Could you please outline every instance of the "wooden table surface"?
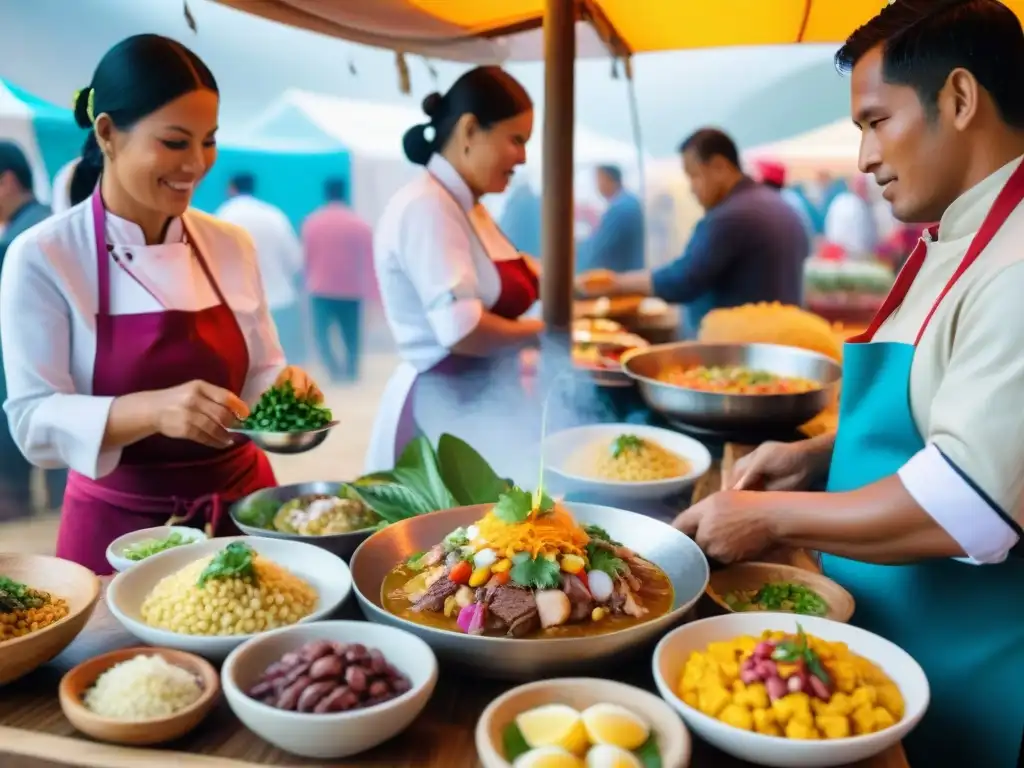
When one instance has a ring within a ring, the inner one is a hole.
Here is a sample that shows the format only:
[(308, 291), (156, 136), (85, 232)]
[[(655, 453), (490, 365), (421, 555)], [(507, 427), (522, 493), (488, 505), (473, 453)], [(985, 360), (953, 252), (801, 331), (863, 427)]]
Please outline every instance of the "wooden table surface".
[[(513, 685), (506, 683), (465, 678), (450, 670), (444, 670), (429, 706), (406, 732), (377, 748), (342, 761), (321, 761), (299, 758), (280, 751), (246, 729), (233, 715), (223, 699), (199, 728), (178, 741), (155, 749), (139, 749), (100, 744), (78, 734), (62, 714), (56, 692), (61, 675), (79, 662), (105, 652), (139, 643), (114, 620), (102, 598), (85, 630), (57, 659), (26, 677), (0, 689), (0, 768), (56, 768), (60, 766), (87, 766), (91, 768), (138, 768), (142, 766), (173, 766), (183, 768), (229, 768), (246, 765), (367, 767), (406, 768), (474, 768), (480, 766), (473, 741), (474, 722), (488, 703)], [(745, 764), (696, 741), (691, 768), (745, 768)], [(653, 690), (648, 652), (635, 663), (626, 665), (619, 679)], [(898, 747), (852, 768), (908, 768), (902, 749)], [(720, 487), (723, 467), (716, 465), (694, 490), (695, 501)], [(744, 449), (728, 446), (722, 465), (727, 468)], [(356, 618), (355, 600), (350, 600), (344, 617)]]

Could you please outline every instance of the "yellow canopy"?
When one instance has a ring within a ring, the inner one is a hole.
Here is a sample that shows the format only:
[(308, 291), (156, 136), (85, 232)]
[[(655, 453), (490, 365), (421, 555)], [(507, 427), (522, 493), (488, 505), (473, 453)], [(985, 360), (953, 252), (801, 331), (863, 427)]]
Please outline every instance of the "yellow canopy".
[[(226, 5), (290, 25), (371, 45), (444, 58), (481, 61), (514, 58), (541, 58), (540, 46), (514, 47), (504, 38), (542, 26), (545, 0), (216, 0)], [(728, 46), (842, 42), (850, 32), (879, 12), (886, 0), (582, 0), (578, 5), (580, 19), (591, 22), (599, 37), (615, 52), (621, 54)], [(1002, 0), (1019, 15), (1024, 15), (1024, 0)]]

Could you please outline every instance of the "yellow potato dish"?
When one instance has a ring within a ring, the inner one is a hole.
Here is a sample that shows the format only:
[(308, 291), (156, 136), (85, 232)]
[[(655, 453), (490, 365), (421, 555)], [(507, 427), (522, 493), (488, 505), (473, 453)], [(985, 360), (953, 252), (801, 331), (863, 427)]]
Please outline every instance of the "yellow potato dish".
[(905, 702), (897, 686), (878, 666), (850, 651), (845, 643), (829, 642), (800, 632), (796, 635), (768, 631), (760, 637), (744, 636), (728, 641), (710, 643), (704, 652), (693, 652), (687, 661), (678, 686), (679, 696), (690, 706), (733, 727), (770, 736), (809, 740), (846, 738), (881, 731), (902, 720)]

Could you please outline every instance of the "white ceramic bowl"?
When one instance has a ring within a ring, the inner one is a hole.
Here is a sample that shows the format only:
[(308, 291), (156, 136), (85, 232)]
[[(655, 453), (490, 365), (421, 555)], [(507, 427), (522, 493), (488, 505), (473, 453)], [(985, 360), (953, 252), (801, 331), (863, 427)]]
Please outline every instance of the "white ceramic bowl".
[[(929, 704), (929, 686), (923, 670), (911, 656), (894, 644), (863, 629), (822, 618), (764, 612), (731, 614), (705, 619), (681, 626), (664, 637), (655, 649), (653, 663), (655, 681), (661, 696), (679, 712), (689, 727), (701, 738), (726, 753), (754, 764), (776, 768), (824, 768), (851, 765), (879, 754), (903, 740), (922, 718)], [(830, 641), (844, 642), (855, 653), (879, 665), (899, 688), (905, 701), (905, 714), (900, 722), (882, 732), (840, 739), (807, 741), (768, 736), (737, 729), (692, 708), (677, 696), (676, 691), (686, 661), (692, 651), (704, 651), (709, 643), (728, 640), (743, 635), (759, 635), (766, 630), (795, 632), (798, 621), (808, 634)]]
[[(429, 646), (415, 635), (396, 628), (359, 621), (328, 621), (311, 624), (303, 624), (267, 633), (248, 640), (229, 655), (222, 668), (222, 687), (232, 712), (254, 733), (283, 750), (306, 757), (326, 760), (338, 759), (373, 748), (406, 729), (426, 706), (434, 690), (438, 676), (437, 660)], [(346, 712), (323, 714), (311, 714), (279, 710), (249, 697), (246, 692), (256, 683), (264, 670), (284, 654), (297, 649), (308, 642), (321, 639), (344, 642), (356, 642), (381, 651), (387, 659), (409, 678), (413, 688), (400, 696), (372, 707)]]
[(511, 768), (504, 751), (503, 736), (505, 729), (520, 714), (536, 707), (555, 703), (568, 705), (580, 711), (594, 704), (607, 703), (620, 705), (644, 719), (656, 736), (662, 765), (666, 768), (687, 768), (690, 764), (692, 749), (691, 737), (685, 726), (667, 704), (649, 692), (620, 682), (593, 678), (563, 678), (536, 682), (516, 687), (491, 702), (479, 718), (475, 731), (477, 751), (485, 768)]
[(129, 547), (142, 541), (156, 539), (164, 539), (176, 532), (185, 538), (195, 543), (207, 540), (206, 534), (201, 530), (184, 526), (163, 526), (159, 527), (147, 528), (126, 534), (114, 540), (108, 547), (106, 551), (106, 558), (109, 564), (118, 572), (127, 570), (143, 562), (130, 560), (123, 556), (124, 551)]
[(243, 541), (259, 553), (312, 585), (318, 593), (318, 602), (314, 611), (300, 622), (309, 622), (324, 618), (338, 608), (352, 591), (352, 581), (348, 566), (337, 556), (319, 547), (295, 541), (252, 537), (229, 537), (212, 539), (185, 547), (177, 547), (147, 558), (132, 568), (117, 575), (110, 583), (107, 593), (107, 604), (114, 615), (129, 632), (146, 644), (190, 652), (212, 660), (222, 660), (230, 651), (255, 635), (209, 636), (189, 635), (152, 627), (144, 623), (141, 616), (141, 607), (146, 596), (161, 579), (181, 569), (190, 563), (219, 551), (233, 541)]
[[(617, 498), (628, 498), (634, 500), (659, 500), (681, 493), (707, 472), (712, 460), (709, 452), (700, 442), (683, 434), (653, 426), (621, 423), (581, 426), (558, 432), (547, 437), (544, 444), (544, 460), (546, 469), (570, 485), (569, 491), (586, 492)], [(575, 454), (595, 443), (609, 443), (624, 433), (655, 442), (690, 462), (692, 470), (685, 476), (656, 481), (636, 482), (612, 481), (583, 476), (577, 473), (571, 465)]]

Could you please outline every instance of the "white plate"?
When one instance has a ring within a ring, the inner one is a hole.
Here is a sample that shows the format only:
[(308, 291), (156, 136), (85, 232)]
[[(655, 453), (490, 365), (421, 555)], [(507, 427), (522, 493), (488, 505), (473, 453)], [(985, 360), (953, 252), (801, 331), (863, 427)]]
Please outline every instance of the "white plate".
[(215, 553), (234, 541), (243, 541), (263, 556), (311, 584), (318, 594), (318, 601), (314, 611), (299, 622), (310, 622), (326, 617), (341, 605), (352, 591), (352, 581), (348, 566), (337, 556), (317, 546), (288, 540), (244, 536), (212, 539), (185, 547), (177, 547), (147, 558), (129, 570), (121, 573), (112, 580), (107, 591), (107, 604), (113, 614), (129, 632), (146, 644), (191, 652), (215, 661), (224, 659), (234, 648), (256, 635), (208, 636), (190, 635), (152, 627), (144, 623), (141, 616), (141, 607), (145, 598), (160, 580), (197, 560)]
[(142, 561), (129, 560), (123, 556), (124, 551), (130, 546), (146, 540), (162, 540), (176, 532), (195, 543), (207, 540), (205, 533), (201, 530), (184, 526), (162, 526), (143, 529), (126, 534), (114, 540), (108, 547), (106, 551), (106, 558), (109, 564), (118, 572), (127, 570), (137, 565)]
[[(262, 634), (245, 642), (230, 654), (222, 667), (222, 686), (230, 708), (249, 729), (265, 740), (286, 751), (306, 757), (335, 760), (373, 748), (406, 729), (425, 707), (433, 692), (438, 678), (438, 664), (433, 651), (423, 640), (404, 630), (361, 621), (329, 621), (312, 624), (302, 624)], [(287, 652), (295, 650), (311, 640), (322, 640), (358, 643), (380, 650), (388, 660), (409, 678), (412, 688), (400, 696), (375, 706), (348, 712), (313, 714), (279, 710), (249, 697), (245, 691), (255, 685), (266, 667)]]
[[(544, 447), (545, 469), (571, 483), (571, 490), (637, 500), (658, 500), (679, 494), (707, 472), (712, 462), (709, 452), (699, 441), (679, 433), (653, 426), (620, 423), (592, 425), (573, 428), (547, 436)], [(685, 458), (691, 465), (691, 471), (685, 476), (656, 481), (636, 482), (612, 481), (581, 476), (570, 471), (567, 466), (576, 452), (596, 442), (610, 442), (622, 434), (629, 434), (658, 443), (665, 449)]]
[[(894, 644), (863, 629), (826, 619), (806, 616), (796, 618), (786, 614), (759, 612), (730, 614), (697, 621), (681, 626), (664, 637), (655, 649), (653, 663), (655, 682), (662, 697), (679, 712), (685, 722), (701, 738), (726, 753), (754, 764), (779, 768), (826, 768), (856, 764), (879, 754), (903, 740), (922, 718), (929, 704), (930, 690), (924, 671), (911, 656)], [(880, 666), (898, 687), (905, 701), (904, 718), (892, 727), (876, 733), (840, 739), (807, 741), (768, 736), (735, 728), (700, 712), (680, 699), (676, 692), (686, 660), (693, 651), (705, 651), (708, 643), (729, 640), (742, 635), (758, 636), (765, 630), (795, 632), (798, 621), (806, 633), (828, 641), (847, 643), (850, 650)]]

